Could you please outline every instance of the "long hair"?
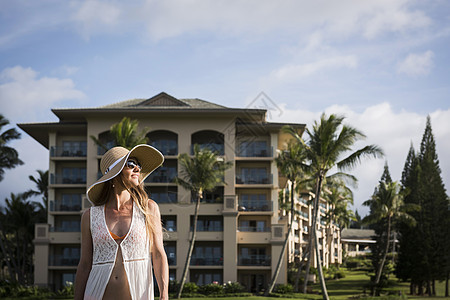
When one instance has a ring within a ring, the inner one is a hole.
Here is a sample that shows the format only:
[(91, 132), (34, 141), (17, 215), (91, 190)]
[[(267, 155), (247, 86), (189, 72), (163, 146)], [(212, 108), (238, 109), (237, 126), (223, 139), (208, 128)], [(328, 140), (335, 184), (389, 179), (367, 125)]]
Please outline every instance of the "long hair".
[(156, 229), (155, 217), (153, 216), (148, 207), (149, 198), (147, 193), (145, 190), (143, 181), (141, 181), (139, 185), (135, 186), (125, 182), (121, 171), (117, 176), (106, 182), (105, 183), (102, 190), (100, 199), (101, 199), (97, 205), (98, 206), (105, 204), (110, 198), (114, 192), (113, 183), (114, 180), (119, 184), (123, 186), (130, 194), (132, 201), (137, 204), (140, 211), (144, 214), (145, 218), (145, 222), (147, 234), (150, 242), (150, 250), (153, 244), (153, 239), (155, 235)]

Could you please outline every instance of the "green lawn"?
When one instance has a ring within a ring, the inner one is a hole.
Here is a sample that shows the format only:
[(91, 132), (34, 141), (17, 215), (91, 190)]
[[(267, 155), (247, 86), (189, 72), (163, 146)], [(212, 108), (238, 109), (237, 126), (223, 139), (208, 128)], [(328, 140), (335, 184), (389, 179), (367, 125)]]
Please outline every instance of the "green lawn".
[[(355, 299), (364, 294), (365, 290), (364, 289), (365, 285), (367, 285), (369, 278), (364, 271), (347, 271), (345, 278), (338, 280), (333, 280), (327, 281), (327, 286), (330, 299), (335, 300), (348, 299), (352, 298)], [(397, 294), (402, 291), (406, 296), (409, 292), (409, 284), (399, 282), (396, 278), (391, 276), (390, 281), (390, 286), (385, 290)], [(215, 298), (211, 297), (207, 298), (183, 298), (183, 300), (231, 300), (236, 299), (247, 300), (245, 299), (254, 300), (294, 299), (292, 298), (283, 298), (263, 297), (254, 296), (250, 297), (242, 297), (238, 298), (232, 297)], [(437, 282), (436, 289), (438, 297), (429, 297), (407, 296), (410, 299), (418, 300), (427, 299), (450, 299), (450, 297), (443, 297), (445, 290), (444, 282)], [(319, 294), (320, 290), (319, 284), (313, 284), (312, 289), (313, 293), (308, 295), (300, 294), (296, 294), (296, 299), (322, 299), (322, 296)], [(29, 297), (25, 298), (19, 298), (24, 300), (27, 299), (29, 300), (34, 298)], [(14, 298), (3, 298), (6, 300), (11, 300)], [(379, 299), (384, 299), (380, 297)]]

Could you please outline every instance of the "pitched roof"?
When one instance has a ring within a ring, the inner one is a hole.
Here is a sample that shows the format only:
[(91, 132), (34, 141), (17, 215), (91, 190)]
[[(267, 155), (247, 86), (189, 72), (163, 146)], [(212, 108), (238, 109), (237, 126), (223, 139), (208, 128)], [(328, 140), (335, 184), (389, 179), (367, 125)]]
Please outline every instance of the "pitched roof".
[(229, 109), (227, 107), (196, 98), (192, 99), (178, 99), (163, 92), (153, 97), (148, 99), (135, 99), (127, 100), (99, 107), (100, 109), (103, 108), (109, 109), (114, 108), (149, 108), (162, 109), (166, 108), (175, 109), (179, 108), (180, 109)]
[(372, 240), (375, 235), (375, 231), (371, 229), (353, 229), (345, 228), (344, 230), (343, 228), (341, 235), (341, 239), (347, 239), (366, 240)]

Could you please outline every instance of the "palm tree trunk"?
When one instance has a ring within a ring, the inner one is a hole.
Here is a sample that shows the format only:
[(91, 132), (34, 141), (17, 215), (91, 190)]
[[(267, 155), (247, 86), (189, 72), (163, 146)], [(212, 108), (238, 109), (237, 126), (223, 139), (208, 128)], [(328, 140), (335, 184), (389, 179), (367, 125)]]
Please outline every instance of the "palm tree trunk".
[[(308, 259), (305, 272), (305, 276), (303, 288), (303, 293), (305, 294), (307, 293), (307, 289), (309, 273), (311, 264), (311, 262), (313, 255), (313, 242), (314, 234), (316, 226), (317, 214), (318, 208), (315, 204), (314, 200), (312, 211), (312, 224), (310, 228), (309, 243), (309, 248)], [(316, 196), (319, 190), (319, 183), (320, 179), (318, 176), (316, 184)]]
[[(318, 231), (315, 227), (314, 230), (315, 250), (316, 254), (318, 267), (319, 278), (321, 286), (323, 299), (325, 300), (329, 300), (329, 296), (328, 295), (324, 277), (320, 255), (319, 245), (317, 231)], [(318, 192), (315, 196), (315, 206), (318, 208), (321, 189), (322, 182), (323, 180), (323, 176), (319, 176), (318, 189), (317, 193)], [(316, 219), (319, 217), (318, 210), (315, 212), (317, 212)]]
[(374, 297), (377, 289), (378, 291), (378, 287), (380, 280), (381, 276), (389, 249), (390, 232), (391, 222), (391, 218), (392, 217), (388, 216), (388, 226), (387, 231), (386, 246), (385, 250), (383, 254), (383, 257), (378, 268), (376, 276), (375, 286), (373, 291), (373, 295)]
[(201, 195), (197, 194), (197, 200), (195, 208), (194, 219), (194, 225), (193, 229), (189, 248), (183, 272), (182, 279), (180, 283), (180, 286), (177, 295), (177, 299), (180, 299), (184, 285), (186, 281), (187, 275), (189, 268), (191, 258), (195, 242), (197, 230), (197, 224), (198, 214), (200, 203)]
[(295, 280), (294, 291), (297, 292), (298, 292), (300, 276), (301, 275), (301, 271), (305, 262), (306, 257), (308, 256), (311, 250), (311, 243), (308, 243), (308, 245), (306, 250), (303, 254), (302, 252), (302, 259), (299, 265)]
[(265, 293), (266, 296), (270, 294), (272, 291), (275, 285), (275, 283), (279, 274), (286, 250), (292, 230), (293, 226), (295, 212), (294, 199), (294, 183), (295, 182), (291, 181), (291, 205), (290, 214), (291, 212), (290, 219), (289, 229), (288, 231), (285, 239), (275, 271), (270, 284), (268, 288)]

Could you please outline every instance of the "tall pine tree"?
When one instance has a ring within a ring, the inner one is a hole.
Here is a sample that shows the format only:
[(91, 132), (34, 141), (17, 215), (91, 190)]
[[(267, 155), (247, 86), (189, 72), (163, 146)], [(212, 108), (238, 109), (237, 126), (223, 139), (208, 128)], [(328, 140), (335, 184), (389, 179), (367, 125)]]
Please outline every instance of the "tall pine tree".
[(402, 224), (401, 230), (399, 263), (397, 269), (397, 275), (402, 279), (411, 281), (411, 293), (423, 294), (424, 292), (431, 296), (435, 294), (435, 280), (448, 280), (449, 268), (448, 264), (449, 248), (447, 239), (449, 223), (448, 202), (445, 188), (443, 183), (433, 134), (429, 117), (427, 117), (427, 123), (420, 147), (420, 151), (417, 156), (411, 146), (402, 175), (402, 184), (410, 192), (404, 202), (421, 205), (421, 211), (412, 214), (418, 223), (414, 229)]

